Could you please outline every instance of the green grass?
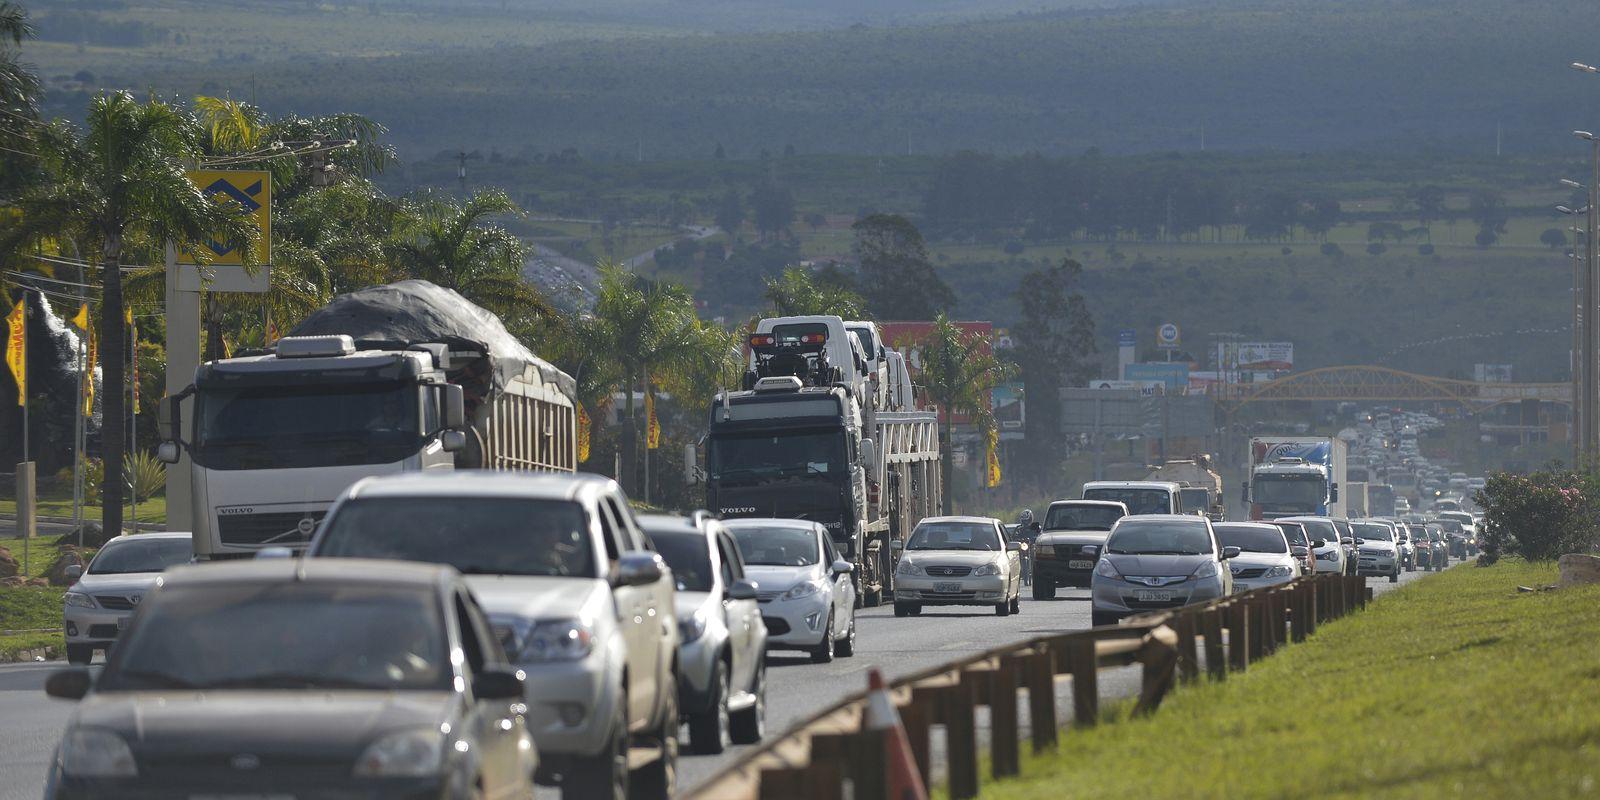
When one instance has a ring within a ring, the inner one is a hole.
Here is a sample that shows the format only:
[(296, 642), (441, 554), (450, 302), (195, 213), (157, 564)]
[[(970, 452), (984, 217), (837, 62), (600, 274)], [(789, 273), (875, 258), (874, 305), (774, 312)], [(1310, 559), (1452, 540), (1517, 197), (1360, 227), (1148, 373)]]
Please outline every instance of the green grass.
[(1152, 717), (1066, 734), (1057, 755), (1029, 759), (1023, 764), (1025, 778), (991, 786), (982, 796), (994, 800), (1026, 800), (1083, 796), (1261, 798), (1324, 796), (1355, 797), (1571, 797), (1594, 791), (1600, 748), (1600, 619), (1600, 586), (1533, 594), (1516, 593), (1516, 586), (1554, 583), (1556, 566), (1508, 561), (1486, 570), (1465, 566), (1428, 578), (1380, 599), (1365, 612), (1324, 627), (1307, 643), (1291, 647), (1227, 681), (1180, 690)]
[[(164, 495), (152, 498), (141, 498), (137, 507), (138, 511), (137, 519), (142, 522), (164, 523), (166, 518), (166, 503)], [(70, 497), (47, 497), (39, 498), (37, 513), (40, 517), (49, 516), (67, 518), (72, 517), (72, 501)], [(0, 499), (0, 515), (15, 515), (17, 505), (15, 499)], [(101, 518), (101, 508), (97, 504), (84, 507), (83, 515), (86, 520), (97, 521)], [(126, 505), (123, 516), (127, 518)]]
[[(62, 624), (62, 599), (66, 588), (53, 586), (41, 587), (20, 587), (0, 587), (0, 631), (31, 631), (26, 633), (0, 634), (0, 663), (13, 660), (20, 651), (49, 648), (61, 653), (65, 639), (59, 628)], [(59, 554), (59, 549), (54, 543), (55, 536), (41, 536), (28, 543), (28, 560), (24, 565), (24, 541), (17, 538), (0, 539), (0, 546), (9, 549), (27, 577), (40, 577)], [(40, 629), (52, 629), (47, 632), (32, 632)]]

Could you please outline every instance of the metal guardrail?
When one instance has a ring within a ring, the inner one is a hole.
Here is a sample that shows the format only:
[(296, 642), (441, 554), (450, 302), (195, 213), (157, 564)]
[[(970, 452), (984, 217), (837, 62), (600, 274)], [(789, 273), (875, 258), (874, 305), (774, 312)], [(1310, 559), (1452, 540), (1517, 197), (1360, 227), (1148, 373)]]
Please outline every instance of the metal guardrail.
[[(1026, 693), (1029, 741), (1035, 754), (1055, 748), (1059, 729), (1055, 687), (1057, 681), (1071, 680), (1073, 724), (1082, 727), (1099, 722), (1098, 670), (1140, 663), (1144, 667), (1134, 715), (1152, 714), (1175, 684), (1198, 679), (1201, 668), (1218, 680), (1312, 633), (1318, 625), (1364, 607), (1372, 596), (1363, 577), (1339, 575), (1315, 575), (1201, 604), (1133, 617), (1121, 625), (1036, 637), (895, 680), (889, 687), (925, 785), (930, 770), (930, 738), (937, 727), (944, 736), (949, 795), (956, 800), (977, 797), (980, 780), (976, 709), (989, 708), (991, 778), (1000, 779), (1020, 773), (1019, 693)], [(889, 780), (884, 731), (863, 729), (866, 691), (848, 697), (744, 755), (687, 795), (692, 800), (832, 800), (844, 798), (847, 783), (854, 798), (884, 798)]]

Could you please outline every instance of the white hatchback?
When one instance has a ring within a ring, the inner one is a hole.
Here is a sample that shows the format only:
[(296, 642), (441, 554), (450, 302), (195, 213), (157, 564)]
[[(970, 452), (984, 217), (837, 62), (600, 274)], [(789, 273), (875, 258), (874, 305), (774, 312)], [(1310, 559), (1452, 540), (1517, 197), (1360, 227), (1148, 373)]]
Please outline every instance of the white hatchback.
[(801, 520), (745, 518), (721, 523), (732, 535), (744, 561), (746, 576), (758, 585), (757, 600), (767, 632), (767, 649), (796, 649), (808, 652), (816, 663), (827, 663), (836, 656), (854, 656), (856, 640), (855, 602), (856, 594), (852, 579), (853, 565), (838, 556), (829, 533), (820, 523)]

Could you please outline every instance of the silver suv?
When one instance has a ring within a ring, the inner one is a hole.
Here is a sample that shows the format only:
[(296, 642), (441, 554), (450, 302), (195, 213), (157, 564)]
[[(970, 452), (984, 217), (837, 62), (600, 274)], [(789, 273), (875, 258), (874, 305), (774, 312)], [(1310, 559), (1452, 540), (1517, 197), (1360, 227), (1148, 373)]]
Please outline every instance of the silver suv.
[[(674, 789), (678, 740), (678, 626), (675, 619), (673, 575), (641, 531), (619, 486), (610, 479), (589, 475), (540, 475), (494, 471), (454, 471), (446, 473), (411, 473), (364, 479), (350, 487), (333, 505), (306, 552), (308, 557), (382, 558), (451, 564), (463, 573), (513, 663), (526, 674), (527, 720), (541, 755), (540, 781), (558, 783), (568, 800), (636, 796), (669, 797)], [(640, 750), (635, 762), (648, 762), (629, 772), (630, 749)]]
[(703, 511), (690, 518), (662, 515), (643, 515), (638, 519), (654, 546), (670, 566), (676, 583), (676, 615), (680, 636), (679, 659), (680, 669), (679, 706), (689, 729), (691, 750), (699, 754), (719, 754), (730, 744), (754, 744), (762, 738), (765, 712), (767, 631), (757, 601), (758, 584), (747, 578), (738, 546), (722, 523)]

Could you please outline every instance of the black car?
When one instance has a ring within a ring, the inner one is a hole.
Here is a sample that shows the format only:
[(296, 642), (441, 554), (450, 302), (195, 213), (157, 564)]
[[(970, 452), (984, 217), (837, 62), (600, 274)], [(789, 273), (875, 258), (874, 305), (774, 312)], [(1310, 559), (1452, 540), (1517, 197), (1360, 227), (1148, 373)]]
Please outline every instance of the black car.
[(481, 610), (455, 569), (435, 565), (341, 559), (322, 561), (271, 560), (184, 567), (169, 571), (147, 596), (98, 677), (82, 666), (56, 672), (45, 688), (52, 697), (79, 700), (52, 761), (46, 798), (292, 797), (297, 798), (529, 798), (536, 757), (525, 727), (522, 678), (512, 671)]

